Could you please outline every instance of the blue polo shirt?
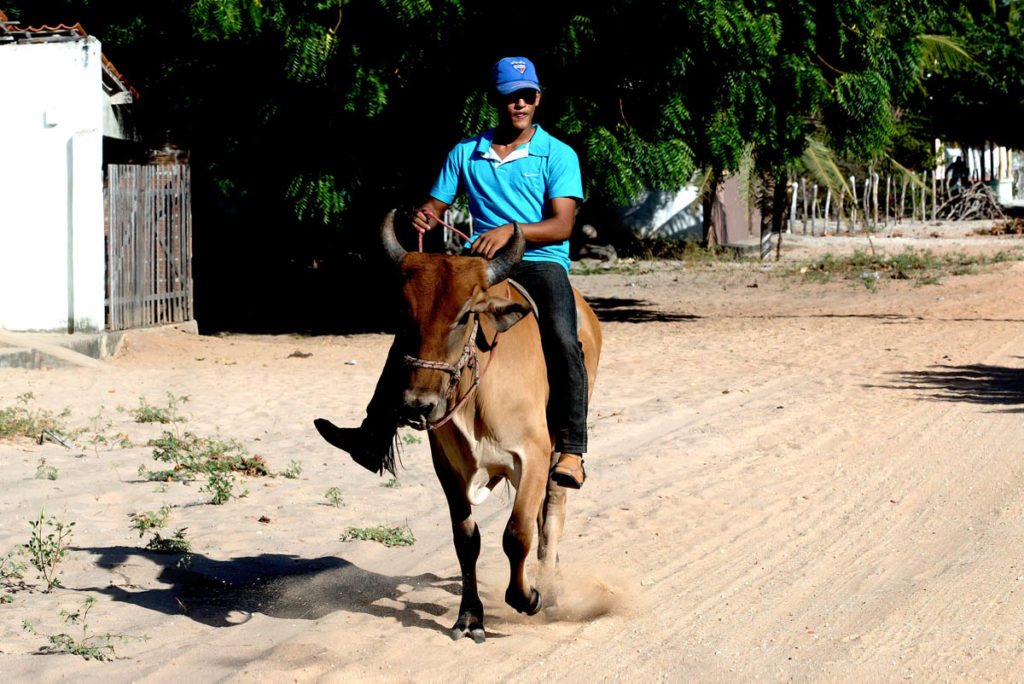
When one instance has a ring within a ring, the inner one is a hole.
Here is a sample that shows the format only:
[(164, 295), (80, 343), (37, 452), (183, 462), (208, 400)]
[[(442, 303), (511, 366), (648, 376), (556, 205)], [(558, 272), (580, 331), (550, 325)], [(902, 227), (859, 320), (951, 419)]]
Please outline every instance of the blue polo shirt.
[[(474, 226), (474, 239), (488, 230), (515, 221), (522, 223), (536, 223), (550, 216), (548, 209), (549, 199), (568, 196), (579, 202), (583, 200), (582, 179), (577, 155), (569, 146), (553, 137), (537, 125), (530, 141), (511, 153), (502, 163), (488, 155), (493, 139), (494, 129), (460, 142), (450, 152), (430, 193), (431, 197), (450, 205), (460, 190), (466, 190)], [(568, 240), (549, 243), (527, 243), (523, 259), (527, 261), (549, 261), (559, 263), (568, 271), (570, 265)]]

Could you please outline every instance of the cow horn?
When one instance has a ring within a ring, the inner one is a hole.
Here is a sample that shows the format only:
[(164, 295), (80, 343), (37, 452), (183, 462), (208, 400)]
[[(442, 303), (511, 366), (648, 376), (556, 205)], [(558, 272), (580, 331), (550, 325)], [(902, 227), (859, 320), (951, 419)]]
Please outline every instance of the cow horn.
[(507, 279), (515, 266), (519, 263), (523, 256), (525, 247), (525, 237), (518, 223), (514, 223), (514, 234), (502, 253), (488, 263), (487, 278), (488, 285), (493, 285)]
[(394, 227), (394, 217), (397, 210), (393, 209), (386, 216), (381, 226), (381, 239), (385, 252), (392, 262), (399, 265), (407, 253), (395, 236)]

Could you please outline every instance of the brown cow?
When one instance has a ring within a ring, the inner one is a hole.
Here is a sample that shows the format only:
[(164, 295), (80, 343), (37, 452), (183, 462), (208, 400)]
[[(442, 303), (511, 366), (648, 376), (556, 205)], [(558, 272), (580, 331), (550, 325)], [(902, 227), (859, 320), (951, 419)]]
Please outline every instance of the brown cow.
[[(456, 551), (462, 571), (463, 587), (459, 616), (450, 634), (454, 640), (466, 636), (484, 642), (483, 607), (477, 590), (476, 564), (480, 549), (480, 534), (472, 515), (472, 506), (483, 502), (493, 488), (505, 478), (517, 489), (512, 511), (503, 536), (503, 548), (510, 561), (511, 576), (504, 600), (516, 610), (532, 615), (542, 608), (541, 596), (526, 577), (525, 566), (537, 526), (540, 532), (539, 558), (546, 569), (552, 569), (564, 520), (565, 490), (548, 479), (554, 453), (546, 416), (548, 385), (538, 326), (526, 299), (506, 285), (507, 276), (522, 257), (525, 241), (519, 227), (503, 254), (489, 262), (481, 258), (405, 252), (394, 236), (393, 210), (382, 224), (382, 241), (389, 256), (401, 271), (406, 360), (412, 372), (400, 408), (401, 421), (415, 429), (428, 429), (434, 467), (449, 505)], [(594, 386), (601, 341), (599, 322), (580, 294), (575, 291), (579, 330), (591, 392)], [(500, 343), (488, 353), (480, 349), (489, 346), (500, 330)]]

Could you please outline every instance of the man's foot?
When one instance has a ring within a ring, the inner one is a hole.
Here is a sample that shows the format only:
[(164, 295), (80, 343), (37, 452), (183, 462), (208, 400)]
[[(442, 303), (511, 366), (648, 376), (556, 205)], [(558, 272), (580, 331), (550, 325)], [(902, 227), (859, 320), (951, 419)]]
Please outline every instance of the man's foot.
[(553, 481), (565, 488), (580, 489), (585, 480), (585, 473), (582, 455), (567, 453), (562, 453), (557, 463), (552, 470), (550, 476)]
[(339, 428), (326, 419), (319, 418), (314, 420), (314, 425), (321, 436), (330, 444), (348, 453), (354, 461), (371, 472), (382, 474), (385, 467), (385, 460), (390, 450), (390, 443), (386, 443), (382, 446), (374, 443), (382, 441), (372, 439), (365, 428)]

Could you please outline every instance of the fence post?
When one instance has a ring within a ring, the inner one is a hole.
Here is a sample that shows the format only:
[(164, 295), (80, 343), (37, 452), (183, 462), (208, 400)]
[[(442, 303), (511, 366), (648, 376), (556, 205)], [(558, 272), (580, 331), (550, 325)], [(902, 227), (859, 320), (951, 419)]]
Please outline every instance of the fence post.
[(824, 210), (823, 220), (824, 228), (823, 227), (824, 232), (827, 232), (827, 228), (832, 195), (830, 187), (826, 191), (826, 196)]
[(850, 176), (850, 183), (852, 195), (850, 224), (851, 232), (856, 231), (857, 209), (858, 199), (856, 194), (857, 184), (854, 176)]
[(807, 229), (807, 203), (806, 180), (805, 178), (800, 178), (800, 187), (802, 211), (802, 233), (806, 235)]
[(937, 217), (937, 182), (936, 173), (933, 169), (932, 174), (932, 220), (935, 221)]
[(794, 226), (796, 218), (796, 210), (798, 198), (797, 195), (797, 187), (798, 179), (794, 177), (791, 185), (792, 193), (790, 211), (790, 219), (789, 224)]
[(884, 217), (884, 225), (888, 227), (889, 219), (889, 204), (891, 185), (891, 175), (887, 174), (887, 178), (886, 191), (884, 202), (885, 202)]
[(921, 171), (921, 222), (923, 223), (928, 220), (928, 171)]
[(838, 199), (836, 221), (837, 219), (836, 230), (836, 234), (840, 233), (841, 227), (841, 222), (843, 217), (844, 207), (844, 202), (845, 192), (841, 191)]
[(810, 222), (811, 228), (811, 235), (815, 234), (816, 223), (818, 187), (818, 183), (814, 183), (812, 189), (811, 212)]
[(872, 164), (871, 175), (872, 196), (873, 226), (874, 231), (878, 229), (878, 218), (879, 214), (878, 209), (878, 175), (874, 172), (874, 167)]

